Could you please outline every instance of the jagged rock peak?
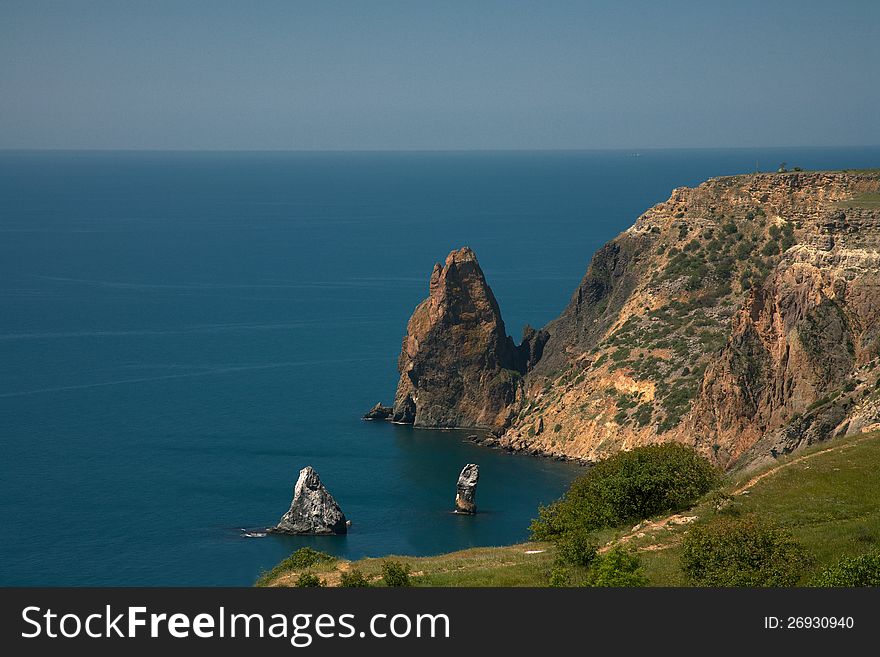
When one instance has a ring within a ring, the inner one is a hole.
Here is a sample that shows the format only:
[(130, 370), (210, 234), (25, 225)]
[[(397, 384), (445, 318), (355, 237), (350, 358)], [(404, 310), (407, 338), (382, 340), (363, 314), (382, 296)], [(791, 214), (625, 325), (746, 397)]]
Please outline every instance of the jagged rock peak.
[(467, 246), (450, 253), (443, 264), (436, 263), (430, 277), (428, 298), (418, 305), (409, 321), (398, 363), (400, 375), (392, 419), (397, 422), (429, 427), (482, 427), (499, 430), (509, 423), (513, 407), (521, 388), (521, 377), (532, 363), (537, 361), (547, 337), (545, 333), (527, 329), (522, 346), (517, 347), (507, 334), (498, 304), (473, 251)]
[(455, 504), (455, 512), (471, 514), (476, 513), (476, 506), (475, 502), (476, 488), (479, 478), (479, 465), (471, 463), (464, 466), (457, 480)]
[(430, 279), (428, 304), (433, 317), (453, 323), (457, 323), (463, 320), (462, 313), (470, 313), (474, 315), (473, 319), (493, 324), (499, 324), (502, 331), (504, 326), (498, 304), (487, 282), (473, 250), (466, 246), (452, 252), (446, 257), (445, 265), (435, 264)]
[(288, 534), (347, 534), (348, 521), (336, 501), (322, 483), (318, 474), (310, 465), (300, 471), (294, 490), (293, 499), (289, 509), (275, 527), (269, 529), (270, 532)]

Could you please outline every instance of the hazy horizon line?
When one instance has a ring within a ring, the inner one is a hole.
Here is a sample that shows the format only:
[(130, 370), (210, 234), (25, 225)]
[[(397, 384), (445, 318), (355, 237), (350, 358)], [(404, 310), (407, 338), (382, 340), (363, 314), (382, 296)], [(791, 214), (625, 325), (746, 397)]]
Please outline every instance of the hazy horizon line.
[(81, 152), (104, 153), (295, 153), (483, 153), (600, 152), (625, 152), (636, 153), (656, 151), (701, 151), (724, 150), (787, 149), (799, 150), (810, 149), (860, 149), (880, 148), (879, 144), (795, 145), (704, 146), (605, 147), (537, 148), (387, 148), (356, 149), (337, 148), (315, 149), (277, 148), (57, 148), (31, 147), (0, 147), (0, 153), (29, 152)]

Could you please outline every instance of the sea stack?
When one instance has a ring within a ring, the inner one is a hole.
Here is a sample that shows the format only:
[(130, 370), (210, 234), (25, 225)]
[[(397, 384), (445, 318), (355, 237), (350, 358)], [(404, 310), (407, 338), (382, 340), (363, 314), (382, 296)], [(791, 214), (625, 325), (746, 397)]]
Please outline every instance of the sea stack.
[(317, 473), (310, 465), (301, 470), (294, 490), (293, 499), (289, 509), (276, 526), (267, 530), (272, 533), (308, 535), (346, 534), (348, 524), (345, 516), (336, 501), (322, 483)]
[(390, 419), (393, 414), (393, 407), (383, 406), (380, 401), (361, 417), (365, 420), (385, 420)]
[(457, 482), (457, 488), (455, 502), (455, 509), (457, 513), (473, 514), (476, 513), (476, 507), (475, 500), (476, 488), (479, 477), (479, 466), (476, 464), (468, 464), (462, 469)]
[(409, 320), (398, 363), (400, 377), (394, 403), (392, 421), (430, 428), (451, 427), (484, 428), (499, 432), (511, 422), (517, 401), (522, 395), (522, 377), (538, 360), (548, 337), (548, 333), (525, 327), (522, 345), (517, 346), (507, 334), (498, 304), (471, 249), (464, 247), (450, 253), (443, 264), (437, 263), (430, 278), (428, 298), (418, 305)]

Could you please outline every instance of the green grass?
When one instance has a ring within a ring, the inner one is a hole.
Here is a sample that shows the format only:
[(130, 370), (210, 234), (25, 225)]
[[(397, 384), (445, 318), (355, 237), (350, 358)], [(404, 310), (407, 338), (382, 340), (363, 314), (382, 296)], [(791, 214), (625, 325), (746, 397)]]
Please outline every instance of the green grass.
[[(855, 556), (880, 548), (880, 489), (877, 485), (877, 473), (880, 469), (880, 432), (868, 436), (862, 435), (839, 439), (795, 454), (782, 461), (790, 464), (769, 475), (750, 488), (748, 495), (737, 495), (726, 512), (755, 515), (776, 523), (789, 530), (804, 546), (815, 559), (813, 567), (805, 573), (801, 584), (805, 583), (815, 574), (844, 556)], [(686, 525), (631, 543), (638, 548), (657, 544), (665, 549), (640, 552), (644, 567), (652, 586), (687, 585), (678, 567), (679, 542)], [(706, 500), (692, 510), (700, 518), (697, 522), (708, 522), (716, 513), (713, 502)], [(725, 489), (729, 494), (756, 475), (751, 473), (745, 477), (734, 477)]]
[(740, 503), (744, 512), (754, 512), (770, 518), (787, 528), (808, 548), (822, 565), (829, 565), (842, 556), (854, 556), (880, 546), (880, 489), (877, 485), (877, 474), (880, 469), (880, 437), (876, 433), (871, 440), (852, 438), (838, 448), (786, 467), (756, 485), (751, 494)]
[[(631, 526), (603, 530), (595, 534), (600, 546), (628, 535), (627, 546), (637, 550), (650, 586), (688, 586), (679, 565), (680, 541), (685, 532), (697, 523), (709, 522), (720, 513), (752, 514), (777, 524), (790, 531), (814, 558), (814, 564), (803, 573), (802, 585), (823, 569), (836, 563), (841, 557), (865, 554), (880, 549), (880, 488), (877, 484), (877, 474), (880, 470), (880, 432), (843, 438), (821, 444), (781, 459), (764, 471), (729, 474), (720, 496), (731, 501), (722, 511), (718, 511), (719, 493), (712, 493), (680, 516), (698, 516), (692, 523), (647, 529), (641, 537), (633, 535)], [(414, 586), (480, 587), (485, 586), (546, 586), (556, 550), (550, 543), (524, 543), (506, 547), (476, 548), (430, 557), (390, 556), (386, 558), (409, 563)], [(365, 559), (355, 562), (342, 561), (321, 563), (309, 569), (331, 585), (338, 580), (340, 568), (357, 567), (378, 586), (383, 559)], [(293, 585), (296, 571), (282, 569), (280, 563), (262, 583), (266, 585)], [(741, 487), (770, 469), (774, 470), (748, 488), (748, 495), (735, 494)], [(544, 550), (535, 554), (526, 554), (530, 550)]]
[[(335, 562), (316, 565), (308, 570), (334, 586), (338, 584), (339, 574), (341, 569), (356, 568), (364, 574), (373, 586), (381, 586), (382, 563), (387, 559), (409, 564), (412, 586), (470, 587), (525, 587), (546, 586), (556, 549), (549, 543), (533, 542), (501, 547), (472, 548), (456, 552), (427, 557), (417, 557), (393, 555), (381, 558), (368, 558), (352, 562), (342, 560)], [(292, 586), (299, 572), (293, 569), (281, 569), (277, 567), (272, 571), (273, 577), (263, 581), (261, 585), (276, 586)]]

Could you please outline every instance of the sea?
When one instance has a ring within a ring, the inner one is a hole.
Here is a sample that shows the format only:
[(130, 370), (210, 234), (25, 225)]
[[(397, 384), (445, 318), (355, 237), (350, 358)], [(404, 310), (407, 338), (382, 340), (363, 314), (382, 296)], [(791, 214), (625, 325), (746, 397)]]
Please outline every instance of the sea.
[[(697, 184), (710, 176), (776, 169), (781, 162), (808, 169), (880, 167), (880, 147), (691, 150), (511, 152), (153, 152), (1, 151), (0, 161), (0, 585), (119, 586), (246, 586), (294, 550), (305, 545), (343, 557), (423, 555), (524, 541), (539, 507), (559, 497), (582, 470), (580, 465), (477, 447), (464, 431), (423, 430), (360, 419), (374, 403), (392, 402), (397, 380), (396, 362), (409, 315), (427, 293), (431, 268), (454, 248), (472, 246), (501, 307), (509, 333), (518, 340), (524, 323), (539, 327), (561, 313), (595, 251), (676, 187)], [(262, 535), (288, 508), (298, 471), (311, 464), (353, 523), (347, 536), (301, 537)], [(451, 514), (458, 472), (470, 461), (481, 466), (475, 517)]]

